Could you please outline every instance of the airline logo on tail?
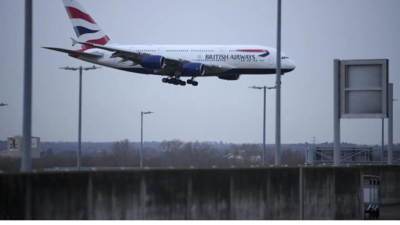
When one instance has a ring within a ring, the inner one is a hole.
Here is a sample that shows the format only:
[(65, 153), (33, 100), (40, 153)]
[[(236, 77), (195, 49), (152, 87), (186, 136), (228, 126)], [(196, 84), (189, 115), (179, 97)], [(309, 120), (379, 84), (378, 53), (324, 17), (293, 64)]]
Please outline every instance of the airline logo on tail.
[[(105, 45), (114, 43), (110, 39), (106, 34), (94, 20), (77, 1), (71, 0), (63, 0), (65, 7), (71, 21), (73, 27), (78, 38), (80, 42), (85, 42), (92, 43), (100, 45)], [(93, 48), (93, 47), (82, 45), (82, 51)]]

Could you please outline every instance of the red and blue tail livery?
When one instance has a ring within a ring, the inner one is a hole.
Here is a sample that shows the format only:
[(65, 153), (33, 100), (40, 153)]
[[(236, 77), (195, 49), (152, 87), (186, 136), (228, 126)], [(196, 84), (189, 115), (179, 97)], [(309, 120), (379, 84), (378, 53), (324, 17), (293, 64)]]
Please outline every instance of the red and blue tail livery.
[[(71, 22), (79, 41), (84, 42), (92, 43), (102, 45), (110, 45), (114, 44), (106, 34), (90, 15), (86, 11), (79, 3), (78, 1), (74, 0), (63, 0), (64, 5)], [(90, 49), (91, 47), (82, 45), (82, 50)]]
[[(44, 47), (44, 48), (68, 54), (70, 56), (88, 62), (112, 68), (139, 74), (146, 74), (164, 76), (161, 81), (165, 83), (184, 86), (187, 85), (198, 86), (197, 78), (202, 77), (217, 77), (224, 80), (238, 80), (241, 75), (276, 74), (276, 49), (269, 47), (258, 45), (120, 45), (116, 44), (96, 22), (92, 16), (81, 5), (77, 0), (62, 0), (67, 13), (69, 17), (78, 40), (73, 39), (73, 47), (76, 43), (81, 45), (81, 49), (74, 50), (50, 47)], [(282, 52), (281, 63), (281, 68), (282, 74), (290, 72), (294, 70), (296, 66), (294, 62)], [(186, 77), (187, 81), (182, 80)]]

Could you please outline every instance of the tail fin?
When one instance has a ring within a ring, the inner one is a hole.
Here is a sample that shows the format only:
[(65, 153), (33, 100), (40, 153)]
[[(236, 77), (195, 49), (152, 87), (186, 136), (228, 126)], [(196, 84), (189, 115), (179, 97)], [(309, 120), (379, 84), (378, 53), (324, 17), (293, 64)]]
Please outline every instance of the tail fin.
[[(73, 27), (80, 42), (86, 42), (93, 43), (101, 45), (113, 45), (115, 44), (103, 30), (86, 11), (79, 3), (77, 0), (63, 0), (65, 7), (71, 21)], [(82, 45), (82, 49), (85, 50), (93, 47)]]

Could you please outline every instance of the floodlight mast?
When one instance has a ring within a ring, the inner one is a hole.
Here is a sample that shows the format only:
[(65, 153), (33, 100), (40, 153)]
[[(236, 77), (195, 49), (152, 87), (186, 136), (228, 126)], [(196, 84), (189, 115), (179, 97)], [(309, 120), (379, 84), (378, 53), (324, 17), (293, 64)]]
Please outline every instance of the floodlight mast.
[(275, 142), (276, 147), (275, 152), (275, 165), (281, 165), (281, 0), (277, 0), (277, 6), (278, 4), (277, 11), (277, 43), (276, 60), (277, 64), (276, 75), (276, 134), (275, 132), (276, 138)]
[(24, 74), (23, 109), (23, 129), (21, 159), (21, 172), (29, 172), (31, 169), (31, 157), (32, 117), (32, 28), (33, 30), (32, 21), (33, 9), (32, 4), (32, 0), (25, 0), (25, 20), (24, 59)]
[(99, 69), (102, 67), (91, 66), (93, 67), (87, 67), (83, 68), (82, 66), (78, 67), (70, 67), (66, 66), (68, 67), (60, 67), (60, 69), (69, 70), (75, 71), (79, 69), (79, 113), (78, 132), (78, 145), (77, 164), (77, 169), (80, 170), (81, 170), (81, 121), (82, 101), (82, 70), (86, 70)]
[(263, 122), (263, 144), (262, 161), (262, 165), (265, 166), (265, 157), (266, 151), (265, 147), (266, 125), (266, 90), (269, 89), (275, 89), (276, 87), (270, 87), (262, 86), (264, 87), (255, 86), (255, 85), (251, 87), (248, 88), (257, 89), (264, 89), (264, 104), (263, 111), (264, 109)]
[(146, 114), (151, 114), (155, 112), (147, 111), (149, 112), (143, 112), (142, 110), (141, 115), (141, 142), (140, 157), (140, 168), (144, 167), (143, 166), (143, 115)]

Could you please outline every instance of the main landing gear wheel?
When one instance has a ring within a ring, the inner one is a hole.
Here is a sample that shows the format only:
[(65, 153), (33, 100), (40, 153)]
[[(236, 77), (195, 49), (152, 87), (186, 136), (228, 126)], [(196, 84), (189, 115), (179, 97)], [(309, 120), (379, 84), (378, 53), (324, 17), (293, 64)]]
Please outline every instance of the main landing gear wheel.
[(184, 86), (186, 85), (186, 82), (176, 78), (163, 78), (162, 81), (163, 83), (167, 83), (175, 85), (179, 85)]
[(194, 86), (198, 86), (198, 82), (193, 80), (193, 78), (188, 80), (187, 79), (187, 84), (190, 84)]

